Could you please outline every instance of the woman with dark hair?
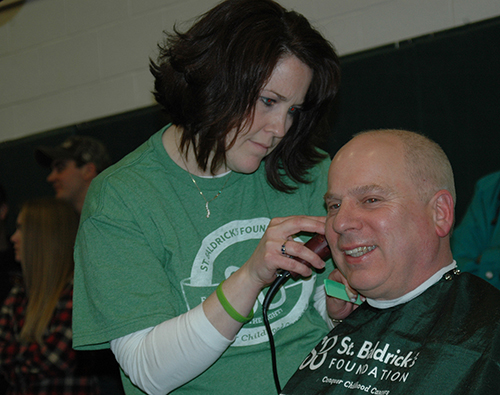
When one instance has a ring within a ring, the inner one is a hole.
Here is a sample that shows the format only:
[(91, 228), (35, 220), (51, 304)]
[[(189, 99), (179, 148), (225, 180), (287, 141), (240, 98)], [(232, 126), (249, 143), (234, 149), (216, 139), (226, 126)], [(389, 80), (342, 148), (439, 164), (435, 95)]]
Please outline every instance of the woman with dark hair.
[(28, 395), (43, 394), (100, 394), (96, 377), (89, 374), (79, 358), (79, 353), (72, 348), (72, 334), (71, 330), (73, 279), (73, 247), (78, 225), (78, 215), (69, 204), (53, 198), (40, 198), (28, 201), (23, 205), (17, 220), (17, 229), (11, 238), (14, 245), (16, 260), (21, 263), (23, 282), (13, 287), (0, 312), (0, 369), (9, 384), (7, 394), (24, 394)]
[[(207, 393), (267, 394), (273, 390), (269, 345), (260, 308), (267, 287), (274, 281), (278, 270), (288, 270), (304, 276), (282, 288), (268, 310), (276, 342), (280, 379), (287, 380), (301, 362), (305, 352), (327, 333), (329, 321), (323, 286), (325, 263), (302, 243), (313, 233), (324, 233), (324, 206), (329, 156), (316, 148), (319, 135), (319, 122), (338, 89), (340, 64), (333, 48), (300, 14), (288, 11), (272, 0), (227, 0), (206, 13), (186, 32), (169, 35), (151, 69), (155, 79), (155, 96), (173, 122), (95, 180), (87, 196), (76, 246), (74, 341), (77, 349), (111, 348), (122, 368), (126, 394)], [(314, 271), (289, 256), (301, 257), (315, 267)]]

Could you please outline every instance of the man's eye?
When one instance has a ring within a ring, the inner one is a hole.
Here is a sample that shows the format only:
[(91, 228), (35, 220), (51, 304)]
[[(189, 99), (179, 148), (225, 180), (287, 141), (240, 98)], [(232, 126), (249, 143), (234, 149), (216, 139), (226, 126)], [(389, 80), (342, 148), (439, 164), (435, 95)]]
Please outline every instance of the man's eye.
[(364, 201), (367, 203), (375, 203), (379, 201), (377, 198), (369, 198)]
[(339, 209), (341, 205), (340, 203), (333, 203), (328, 205), (328, 210), (330, 211), (334, 211)]
[(66, 167), (67, 166), (67, 162), (65, 161), (58, 161), (52, 165), (52, 169), (59, 173), (63, 171)]

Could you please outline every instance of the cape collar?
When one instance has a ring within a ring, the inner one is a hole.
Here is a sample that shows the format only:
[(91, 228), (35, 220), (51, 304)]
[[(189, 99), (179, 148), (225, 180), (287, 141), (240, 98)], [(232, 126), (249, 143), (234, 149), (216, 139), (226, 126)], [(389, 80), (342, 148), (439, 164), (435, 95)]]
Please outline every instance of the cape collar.
[(406, 294), (398, 298), (391, 300), (378, 300), (367, 298), (367, 303), (371, 306), (380, 309), (385, 309), (393, 307), (402, 304), (406, 303), (415, 298), (424, 292), (430, 287), (436, 283), (447, 273), (457, 268), (457, 265), (455, 259), (451, 264), (441, 269), (419, 286), (413, 290)]

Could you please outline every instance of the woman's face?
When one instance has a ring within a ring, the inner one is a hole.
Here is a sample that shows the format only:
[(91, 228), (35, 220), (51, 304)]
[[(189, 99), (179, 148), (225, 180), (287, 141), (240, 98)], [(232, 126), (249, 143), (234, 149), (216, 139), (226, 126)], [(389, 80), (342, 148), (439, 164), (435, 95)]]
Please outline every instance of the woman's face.
[(15, 260), (22, 263), (23, 261), (23, 236), (22, 229), (23, 215), (22, 211), (18, 216), (16, 223), (16, 230), (12, 236), (11, 235), (11, 240), (13, 244), (15, 253)]
[[(311, 82), (313, 73), (309, 67), (294, 56), (289, 56), (282, 59), (274, 69), (268, 82), (263, 88), (259, 99), (255, 107), (254, 117), (249, 127), (240, 132), (234, 144), (227, 152), (227, 169), (242, 173), (252, 173), (257, 170), (263, 158), (273, 151), (290, 128), (295, 117), (300, 111)], [(228, 134), (226, 143), (229, 144), (234, 140), (235, 131)]]

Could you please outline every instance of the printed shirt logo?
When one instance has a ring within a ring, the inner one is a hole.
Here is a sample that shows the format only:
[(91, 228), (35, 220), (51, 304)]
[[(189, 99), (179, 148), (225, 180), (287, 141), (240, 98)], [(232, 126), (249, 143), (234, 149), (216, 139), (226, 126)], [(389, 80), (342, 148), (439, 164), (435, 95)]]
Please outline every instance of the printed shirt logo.
[[(190, 278), (182, 280), (181, 285), (187, 309), (193, 308), (214, 292), (219, 283), (220, 279), (213, 279), (214, 268), (217, 263), (217, 257), (230, 246), (252, 239), (261, 239), (270, 221), (268, 218), (256, 218), (248, 220), (233, 221), (217, 229), (205, 237), (193, 262)], [(308, 306), (310, 297), (314, 289), (316, 274), (306, 280), (290, 281), (286, 283), (275, 297), (268, 311), (268, 315), (273, 333), (294, 323), (302, 316)], [(266, 294), (261, 292), (254, 306), (255, 315), (253, 320), (245, 325), (238, 334), (232, 346), (247, 346), (267, 342), (268, 338), (263, 322), (261, 305)], [(224, 275), (226, 279), (240, 267), (230, 266), (225, 269)]]
[[(399, 347), (393, 347), (388, 343), (382, 344), (378, 342), (374, 344), (370, 341), (355, 342), (350, 336), (339, 337), (338, 335), (324, 337), (320, 344), (309, 354), (300, 366), (299, 370), (308, 369), (312, 371), (319, 371), (322, 383), (333, 386), (340, 386), (350, 389), (380, 395), (390, 395), (390, 389), (381, 389), (383, 382), (398, 383), (405, 383), (410, 376), (411, 370), (418, 360), (419, 352), (408, 350), (404, 351)], [(379, 387), (373, 386), (373, 381), (378, 381)]]

